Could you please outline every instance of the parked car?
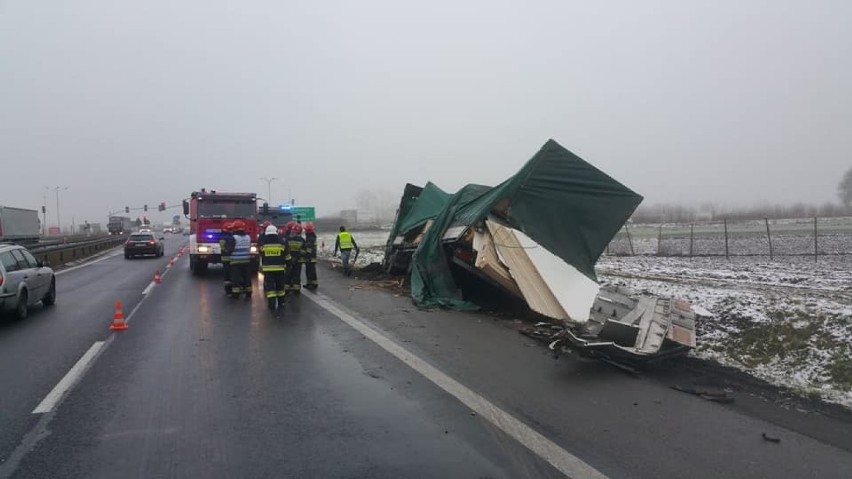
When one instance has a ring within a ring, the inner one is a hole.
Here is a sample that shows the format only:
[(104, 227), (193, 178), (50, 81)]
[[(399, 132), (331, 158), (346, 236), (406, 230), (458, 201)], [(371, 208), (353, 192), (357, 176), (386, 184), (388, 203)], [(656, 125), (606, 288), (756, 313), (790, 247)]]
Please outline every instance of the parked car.
[(54, 271), (37, 259), (24, 247), (11, 244), (0, 244), (0, 311), (15, 311), (18, 317), (22, 319), (27, 318), (29, 306), (41, 301), (46, 306), (54, 305), (56, 298), (56, 291)]
[(124, 256), (127, 259), (142, 255), (152, 255), (159, 257), (164, 256), (164, 246), (162, 242), (162, 237), (158, 239), (151, 233), (133, 233), (128, 238), (124, 245)]

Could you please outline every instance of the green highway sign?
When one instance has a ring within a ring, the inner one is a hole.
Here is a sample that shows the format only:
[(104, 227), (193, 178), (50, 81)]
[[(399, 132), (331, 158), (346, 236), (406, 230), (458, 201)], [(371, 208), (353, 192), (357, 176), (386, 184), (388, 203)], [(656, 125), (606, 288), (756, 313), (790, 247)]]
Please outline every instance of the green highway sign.
[(299, 207), (295, 206), (291, 208), (292, 216), (294, 220), (300, 219), (303, 223), (305, 222), (312, 222), (316, 221), (315, 211), (315, 207)]

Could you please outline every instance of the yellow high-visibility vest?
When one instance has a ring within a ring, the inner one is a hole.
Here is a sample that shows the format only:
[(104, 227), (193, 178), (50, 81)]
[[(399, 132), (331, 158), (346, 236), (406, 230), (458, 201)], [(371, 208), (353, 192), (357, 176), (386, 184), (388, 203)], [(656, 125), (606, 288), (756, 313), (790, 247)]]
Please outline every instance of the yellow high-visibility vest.
[(348, 232), (345, 231), (338, 234), (339, 248), (342, 250), (350, 250), (353, 248), (352, 235)]

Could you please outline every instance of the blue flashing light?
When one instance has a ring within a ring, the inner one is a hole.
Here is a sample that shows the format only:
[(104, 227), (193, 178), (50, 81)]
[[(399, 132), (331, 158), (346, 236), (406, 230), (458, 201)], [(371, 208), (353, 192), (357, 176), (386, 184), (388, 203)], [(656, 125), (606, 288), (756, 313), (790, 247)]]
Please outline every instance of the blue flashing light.
[(284, 210), (290, 210), (291, 208), (291, 206), (289, 205), (280, 205), (279, 209)]

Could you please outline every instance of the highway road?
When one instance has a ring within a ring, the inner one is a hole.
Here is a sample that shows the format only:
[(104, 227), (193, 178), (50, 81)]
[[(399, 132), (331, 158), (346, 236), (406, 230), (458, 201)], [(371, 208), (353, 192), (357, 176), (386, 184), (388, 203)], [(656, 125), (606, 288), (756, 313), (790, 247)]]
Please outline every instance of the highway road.
[[(353, 477), (517, 478), (580, 477), (852, 477), (852, 421), (792, 410), (743, 395), (732, 405), (713, 403), (668, 388), (673, 378), (662, 374), (635, 378), (602, 363), (568, 356), (555, 361), (544, 349), (487, 314), (416, 310), (406, 297), (321, 267), (321, 291), (294, 298), (283, 312), (268, 311), (258, 286), (252, 299), (225, 297), (217, 269), (200, 278), (190, 275), (185, 256), (171, 269), (165, 268), (186, 238), (168, 238), (165, 258), (125, 260), (118, 249), (58, 276), (56, 307), (34, 309), (26, 321), (5, 318), (0, 325), (0, 477)], [(108, 331), (116, 299), (122, 300), (130, 329), (114, 333)], [(164, 271), (162, 284), (150, 286), (156, 269)], [(71, 386), (66, 394), (58, 394), (57, 386)]]

